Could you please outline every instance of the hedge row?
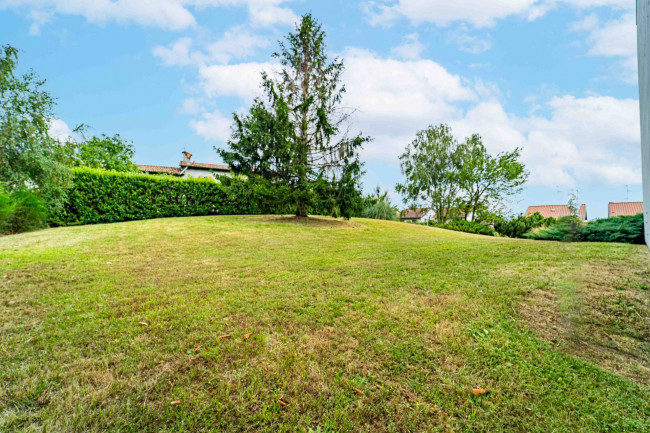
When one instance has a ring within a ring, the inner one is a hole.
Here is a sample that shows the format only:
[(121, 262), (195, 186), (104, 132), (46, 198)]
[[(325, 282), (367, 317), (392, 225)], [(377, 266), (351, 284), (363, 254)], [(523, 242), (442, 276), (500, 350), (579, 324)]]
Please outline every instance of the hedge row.
[(156, 218), (224, 214), (256, 214), (277, 211), (280, 209), (262, 209), (255, 197), (254, 185), (236, 185), (245, 181), (234, 179), (227, 179), (227, 185), (203, 178), (181, 178), (133, 173), (125, 173), (86, 168), (74, 168), (73, 173), (73, 185), (68, 192), (68, 198), (64, 211), (56, 217), (55, 223), (63, 225), (105, 223)]
[(463, 220), (454, 220), (447, 223), (435, 225), (437, 227), (445, 229), (469, 233), (490, 236), (495, 236), (494, 230), (487, 226), (479, 223)]
[(644, 223), (643, 214), (640, 213), (633, 216), (621, 216), (597, 220), (586, 225), (583, 225), (580, 220), (572, 217), (563, 217), (558, 219), (556, 224), (550, 227), (536, 231), (532, 231), (524, 235), (526, 238), (538, 240), (548, 240), (574, 242), (576, 241), (589, 242), (613, 242), (639, 244), (645, 243), (644, 236)]

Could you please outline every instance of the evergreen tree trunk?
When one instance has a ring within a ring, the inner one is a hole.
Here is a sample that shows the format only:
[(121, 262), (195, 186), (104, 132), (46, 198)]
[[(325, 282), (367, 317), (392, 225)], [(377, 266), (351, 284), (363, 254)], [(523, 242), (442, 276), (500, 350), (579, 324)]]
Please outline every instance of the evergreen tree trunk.
[(308, 216), (307, 211), (307, 205), (304, 201), (300, 200), (299, 200), (297, 204), (296, 216), (299, 217), (306, 217)]

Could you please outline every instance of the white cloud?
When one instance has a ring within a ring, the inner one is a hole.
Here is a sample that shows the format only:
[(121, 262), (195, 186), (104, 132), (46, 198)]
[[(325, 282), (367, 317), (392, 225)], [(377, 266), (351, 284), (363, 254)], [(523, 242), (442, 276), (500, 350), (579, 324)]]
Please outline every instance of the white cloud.
[(356, 125), (363, 133), (372, 135), (375, 140), (367, 145), (364, 154), (372, 158), (378, 157), (393, 161), (410, 136), (415, 131), (432, 123), (438, 123), (457, 116), (461, 113), (458, 103), (476, 99), (475, 93), (465, 85), (459, 76), (449, 73), (444, 67), (430, 60), (412, 60), (404, 61), (388, 58), (383, 58), (370, 51), (348, 47), (343, 53), (346, 69), (343, 79), (348, 90), (344, 100), (345, 106), (358, 109), (356, 116)]
[(252, 33), (246, 28), (242, 26), (236, 26), (227, 30), (222, 37), (215, 41), (206, 43), (203, 49), (193, 49), (194, 41), (188, 37), (181, 38), (175, 41), (168, 46), (157, 46), (151, 51), (155, 56), (160, 58), (165, 65), (172, 66), (204, 65), (211, 63), (225, 64), (234, 59), (242, 59), (254, 55), (258, 48), (267, 48), (270, 44), (270, 40), (266, 37)]
[(27, 12), (27, 16), (32, 20), (31, 33), (37, 34), (41, 25), (50, 21), (54, 15), (72, 15), (81, 16), (90, 22), (96, 24), (105, 24), (109, 22), (116, 22), (124, 24), (135, 24), (147, 27), (153, 27), (169, 30), (176, 31), (196, 26), (196, 20), (190, 9), (200, 9), (210, 7), (247, 7), (251, 24), (262, 26), (270, 26), (278, 24), (291, 24), (296, 21), (297, 17), (290, 8), (281, 6), (288, 0), (0, 0), (0, 8), (7, 8)]
[(588, 16), (583, 20), (574, 24), (571, 28), (576, 31), (588, 32), (586, 40), (590, 47), (588, 53), (589, 55), (612, 57), (619, 59), (617, 67), (619, 76), (625, 81), (631, 83), (636, 83), (638, 79), (637, 64), (636, 16), (632, 13), (626, 13), (621, 18), (601, 23), (595, 15)]
[(190, 126), (196, 133), (196, 134), (209, 140), (217, 140), (222, 142), (226, 142), (230, 136), (231, 119), (222, 115), (218, 110), (214, 110), (214, 111), (203, 114), (200, 119), (190, 122)]
[(446, 39), (447, 43), (456, 45), (463, 51), (473, 54), (479, 54), (489, 50), (492, 46), (491, 41), (470, 35), (466, 27), (463, 26), (459, 29), (448, 32)]
[(550, 112), (548, 116), (535, 116), (520, 118), (507, 114), (501, 104), (494, 101), (481, 103), (469, 110), (463, 118), (451, 122), (455, 132), (461, 137), (477, 132), (483, 136), (485, 144), (492, 153), (520, 147), (524, 149), (524, 158), (531, 173), (530, 183), (534, 185), (574, 187), (581, 183), (603, 185), (640, 184), (641, 172), (639, 161), (640, 144), (638, 100), (624, 100), (603, 96), (580, 98), (572, 96), (554, 97), (544, 105)]
[(28, 10), (30, 19), (39, 16), (34, 14), (46, 14), (50, 16), (57, 14), (82, 16), (92, 23), (99, 24), (104, 24), (111, 21), (122, 23), (133, 23), (148, 27), (156, 27), (169, 30), (179, 30), (194, 26), (196, 22), (193, 16), (184, 6), (182, 0), (119, 0), (115, 1), (104, 0), (1, 0), (0, 7), (24, 10)]
[(191, 52), (191, 48), (193, 43), (192, 39), (188, 37), (178, 39), (168, 47), (162, 46), (157, 46), (151, 51), (154, 55), (162, 60), (165, 65), (170, 66), (184, 66), (196, 64), (200, 64), (204, 62), (204, 55), (198, 52)]
[(260, 26), (270, 26), (278, 24), (293, 25), (299, 20), (298, 16), (290, 9), (286, 7), (281, 7), (271, 1), (252, 1), (249, 7), (249, 12), (252, 24)]
[(56, 118), (52, 118), (50, 121), (48, 131), (50, 137), (58, 141), (63, 142), (70, 140), (74, 138), (74, 133), (68, 125), (63, 120)]
[(502, 19), (510, 15), (526, 13), (538, 0), (494, 0), (488, 1), (480, 0), (399, 0), (390, 4), (381, 4), (374, 1), (366, 2), (366, 10), (371, 23), (375, 25), (385, 25), (390, 24), (400, 17), (405, 17), (414, 24), (427, 23), (433, 23), (439, 26), (447, 26), (455, 22), (466, 22), (476, 27), (486, 27), (493, 26), (498, 19)]
[(405, 36), (404, 37), (401, 45), (392, 48), (391, 52), (394, 56), (405, 59), (410, 60), (416, 60), (420, 58), (422, 54), (426, 47), (419, 41), (419, 37), (417, 33), (412, 33)]
[(467, 23), (477, 28), (493, 26), (498, 20), (517, 15), (533, 20), (543, 15), (562, 4), (578, 9), (587, 9), (602, 6), (606, 6), (618, 9), (633, 10), (635, 3), (631, 0), (485, 0), (400, 0), (385, 1), (369, 0), (364, 3), (364, 9), (369, 20), (372, 25), (390, 25), (400, 18), (404, 17), (416, 25), (423, 23), (432, 23), (439, 26), (448, 26), (453, 23)]
[(270, 63), (260, 63), (250, 62), (231, 65), (219, 65), (201, 66), (199, 69), (199, 83), (202, 93), (208, 97), (236, 97), (248, 103), (249, 103), (257, 96), (261, 94), (260, 88), (261, 76), (262, 72), (272, 73), (278, 66)]

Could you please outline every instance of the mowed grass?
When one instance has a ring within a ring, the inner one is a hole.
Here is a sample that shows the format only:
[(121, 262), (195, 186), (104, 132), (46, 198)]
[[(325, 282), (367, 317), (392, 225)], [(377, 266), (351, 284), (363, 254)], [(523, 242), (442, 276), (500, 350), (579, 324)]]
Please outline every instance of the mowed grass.
[[(324, 218), (241, 217), (229, 216), (154, 220), (105, 225), (53, 229), (0, 238), (0, 432), (643, 432), (650, 429), (650, 261), (646, 247), (617, 244), (567, 244), (491, 238), (404, 224), (366, 220), (341, 221)], [(479, 387), (488, 393), (473, 395)]]

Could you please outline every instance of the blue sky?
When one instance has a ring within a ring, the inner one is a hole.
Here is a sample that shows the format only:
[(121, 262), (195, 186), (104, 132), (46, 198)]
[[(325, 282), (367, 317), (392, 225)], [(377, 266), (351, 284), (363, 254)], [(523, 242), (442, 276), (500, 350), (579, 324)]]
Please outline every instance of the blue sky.
[(578, 190), (591, 218), (607, 216), (607, 201), (641, 200), (641, 187), (634, 0), (326, 0), (0, 0), (0, 42), (21, 48), (21, 68), (32, 68), (47, 81), (47, 88), (58, 100), (53, 134), (66, 135), (71, 127), (83, 123), (92, 126), (91, 133), (118, 133), (134, 142), (137, 163), (176, 165), (184, 147), (199, 161), (220, 162), (212, 147), (226, 144), (232, 111), (245, 110), (258, 93), (259, 73), (276, 67), (270, 59), (278, 39), (288, 32), (299, 15), (311, 11), (327, 30), (329, 51), (345, 60), (346, 105), (356, 109), (354, 127), (375, 139), (362, 151), (367, 170), (363, 186), (369, 191), (378, 185), (394, 194), (394, 185), (402, 179), (397, 158), (419, 129), (445, 121), (459, 138), (479, 132), (491, 153), (522, 147), (531, 176), (526, 190), (509, 204), (512, 211), (522, 212), (528, 204), (564, 204), (570, 191)]

